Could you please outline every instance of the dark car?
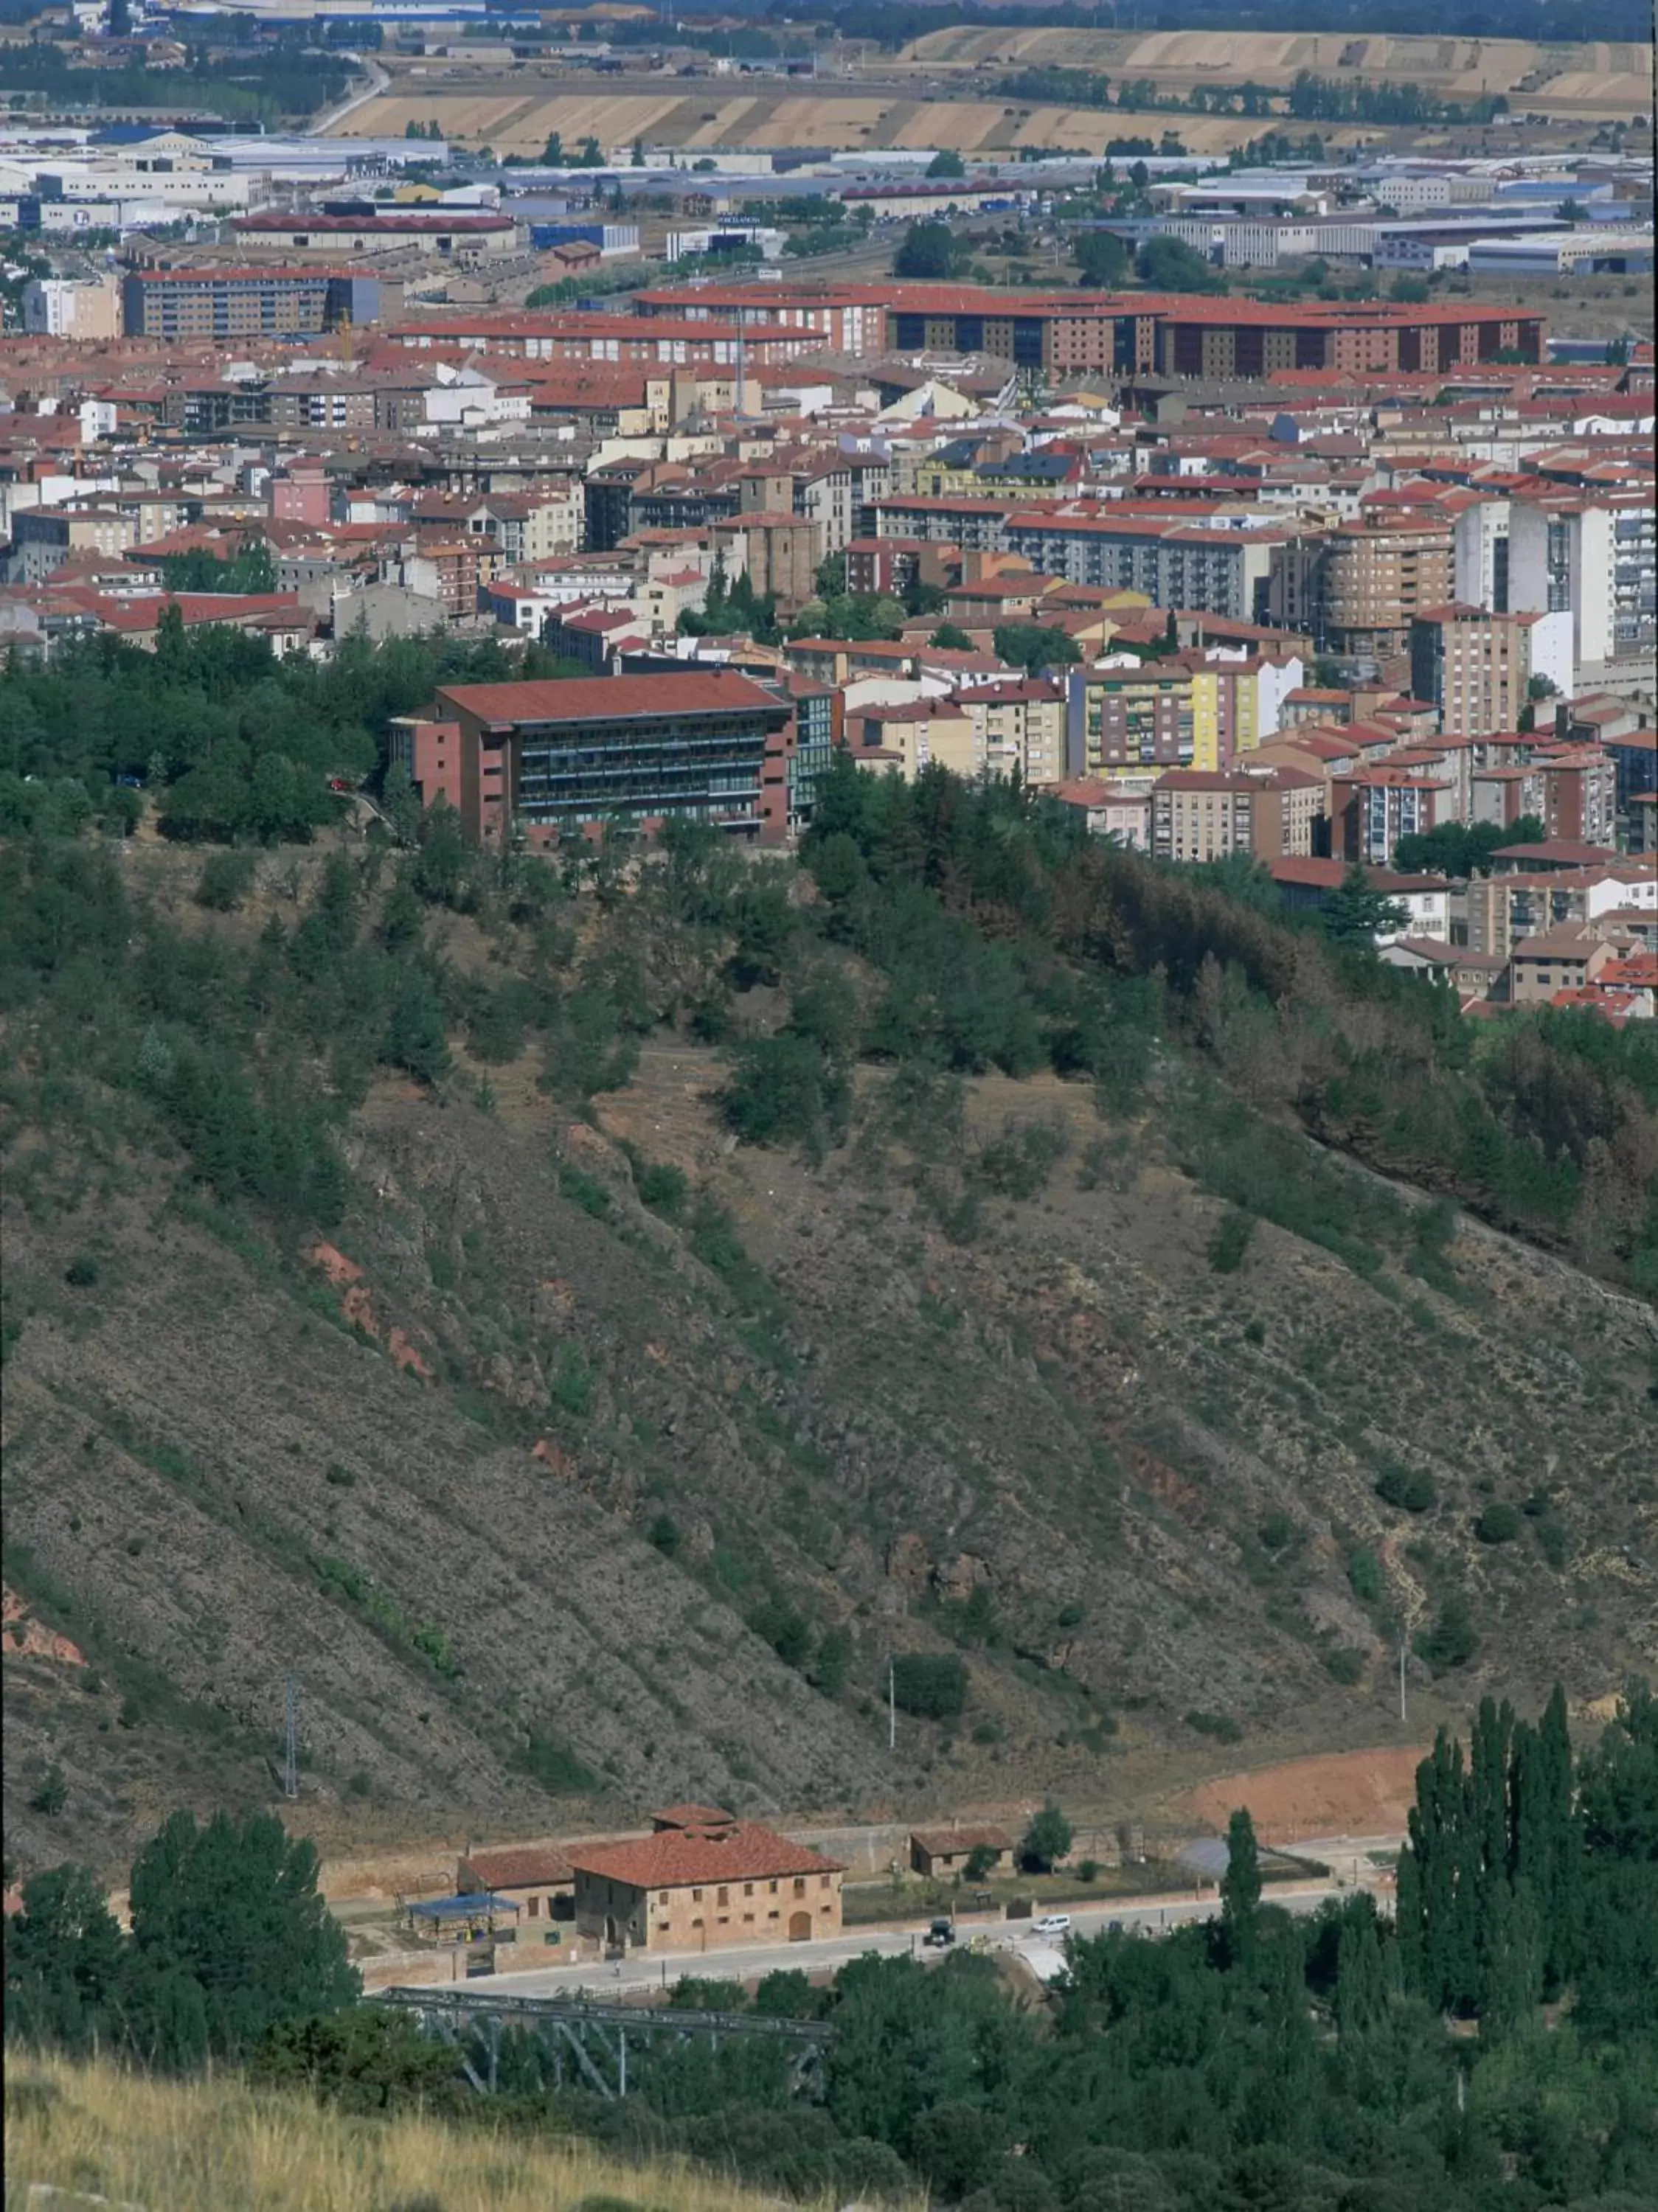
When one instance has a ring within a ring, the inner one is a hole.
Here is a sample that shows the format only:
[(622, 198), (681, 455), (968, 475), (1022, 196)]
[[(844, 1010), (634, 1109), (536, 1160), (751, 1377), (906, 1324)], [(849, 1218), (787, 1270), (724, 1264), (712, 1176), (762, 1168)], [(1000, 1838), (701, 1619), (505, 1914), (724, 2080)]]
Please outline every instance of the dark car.
[(948, 1918), (936, 1918), (932, 1922), (923, 1940), (925, 1946), (942, 1948), (954, 1944), (956, 1936), (953, 1923)]

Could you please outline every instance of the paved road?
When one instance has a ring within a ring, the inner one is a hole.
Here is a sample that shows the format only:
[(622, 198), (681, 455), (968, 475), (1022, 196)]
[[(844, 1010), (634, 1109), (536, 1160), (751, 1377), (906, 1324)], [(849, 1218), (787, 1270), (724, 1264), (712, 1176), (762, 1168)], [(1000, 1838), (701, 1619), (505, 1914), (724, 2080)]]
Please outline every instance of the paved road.
[[(863, 1954), (940, 1956), (921, 1949), (927, 1923), (917, 1922), (900, 1928), (879, 1927), (800, 1945), (729, 1948), (692, 1955), (637, 1956), (618, 1962), (533, 1970), (473, 1978), (466, 1986), (477, 1991), (494, 1990), (521, 1996), (556, 1996), (580, 1990), (619, 1991), (667, 1987), (686, 1975), (745, 1981), (783, 1966), (816, 1972), (832, 1972)], [(1095, 1907), (1071, 1908), (1072, 1929), (1081, 1936), (1098, 1935), (1113, 1923), (1154, 1936), (1191, 1920), (1212, 1918), (1220, 1908), (1212, 1887), (1199, 1900), (1188, 1893), (1132, 1902), (1118, 1900)], [(982, 1931), (993, 1948), (1011, 1950), (1027, 1956), (1033, 1969), (1046, 1979), (1064, 1964), (1059, 1945), (1035, 1936), (1031, 1923), (962, 1921), (959, 1942)], [(1298, 1914), (1311, 1913), (1326, 1898), (1342, 1895), (1345, 1884), (1325, 1882), (1271, 1887), (1267, 1900)]]

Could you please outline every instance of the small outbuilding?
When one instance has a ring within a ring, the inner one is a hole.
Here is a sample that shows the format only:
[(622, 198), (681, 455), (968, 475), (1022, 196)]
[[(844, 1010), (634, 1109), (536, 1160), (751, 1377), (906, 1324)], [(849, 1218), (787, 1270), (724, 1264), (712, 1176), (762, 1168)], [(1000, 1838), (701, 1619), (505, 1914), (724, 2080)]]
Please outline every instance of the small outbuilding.
[(456, 1863), (458, 1892), (488, 1892), (510, 1901), (526, 1923), (574, 1919), (574, 1870), (567, 1856), (555, 1845), (538, 1844), (485, 1850), (471, 1850)]
[(926, 1877), (947, 1876), (964, 1872), (970, 1859), (977, 1852), (986, 1868), (1000, 1866), (1014, 1850), (1013, 1839), (1003, 1831), (993, 1826), (963, 1826), (911, 1832), (910, 1854), (912, 1870)]

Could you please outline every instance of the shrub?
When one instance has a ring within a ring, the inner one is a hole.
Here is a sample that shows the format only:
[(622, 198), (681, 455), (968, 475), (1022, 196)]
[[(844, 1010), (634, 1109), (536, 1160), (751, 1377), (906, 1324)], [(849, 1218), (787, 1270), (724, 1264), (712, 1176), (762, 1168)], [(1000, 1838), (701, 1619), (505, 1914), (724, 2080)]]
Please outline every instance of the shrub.
[(326, 1480), (330, 1486), (350, 1487), (354, 1486), (356, 1478), (352, 1470), (340, 1462), (330, 1462), (326, 1471)]
[(1424, 1471), (1408, 1468), (1398, 1462), (1391, 1462), (1381, 1469), (1375, 1486), (1376, 1494), (1388, 1505), (1415, 1514), (1428, 1511), (1436, 1503), (1437, 1492), (1433, 1479)]
[(81, 1288), (94, 1286), (99, 1279), (99, 1268), (96, 1261), (89, 1255), (82, 1254), (73, 1258), (65, 1271), (64, 1280), (72, 1287)]
[(549, 1795), (583, 1794), (596, 1786), (596, 1778), (569, 1747), (555, 1738), (533, 1731), (526, 1745), (516, 1753), (513, 1762)]
[(636, 1186), (641, 1202), (652, 1210), (668, 1216), (677, 1213), (683, 1204), (687, 1190), (686, 1178), (681, 1170), (669, 1164), (650, 1163), (638, 1170), (636, 1179)]
[(1466, 1665), (1478, 1650), (1479, 1639), (1466, 1601), (1456, 1595), (1447, 1599), (1432, 1626), (1418, 1632), (1412, 1646), (1436, 1676)]
[(648, 1541), (667, 1559), (678, 1558), (681, 1547), (682, 1537), (680, 1529), (671, 1516), (662, 1512), (654, 1519), (648, 1532)]
[(1085, 1609), (1080, 1602), (1070, 1601), (1063, 1607), (1057, 1616), (1057, 1625), (1063, 1629), (1076, 1627), (1082, 1624), (1085, 1616)]
[(1240, 1741), (1243, 1732), (1240, 1724), (1229, 1716), (1199, 1711), (1191, 1711), (1184, 1716), (1185, 1723), (1197, 1733), (1228, 1744)]
[(1100, 1870), (1099, 1863), (1092, 1858), (1086, 1858), (1079, 1862), (1076, 1870), (1079, 1879), (1084, 1882), (1091, 1884), (1097, 1879)]
[(1368, 1605), (1381, 1601), (1384, 1589), (1384, 1571), (1381, 1557), (1373, 1547), (1359, 1547), (1350, 1557), (1347, 1570), (1349, 1583), (1356, 1596)]
[(568, 1343), (562, 1346), (549, 1393), (552, 1402), (560, 1409), (577, 1418), (585, 1416), (590, 1406), (594, 1385), (593, 1373), (578, 1346)]
[(1038, 1196), (1047, 1185), (1054, 1166), (1065, 1152), (1068, 1140), (1064, 1128), (1053, 1122), (1020, 1122), (1009, 1116), (1000, 1136), (981, 1148), (972, 1166), (975, 1176), (999, 1195), (1013, 1200), (1027, 1200)]
[(765, 1601), (748, 1616), (748, 1626), (767, 1644), (784, 1664), (798, 1669), (803, 1667), (810, 1651), (812, 1638), (808, 1623), (786, 1600), (774, 1597)]
[(814, 1148), (838, 1139), (844, 1129), (850, 1094), (846, 1078), (829, 1061), (818, 1044), (809, 1038), (787, 1032), (751, 1041), (739, 1052), (722, 1103), (728, 1127), (744, 1141), (758, 1145), (804, 1144)]
[(1208, 1245), (1208, 1257), (1213, 1271), (1223, 1273), (1236, 1272), (1242, 1263), (1253, 1236), (1255, 1217), (1235, 1206), (1224, 1214)]
[(851, 1656), (850, 1638), (844, 1629), (831, 1629), (820, 1638), (817, 1652), (808, 1672), (808, 1678), (820, 1694), (832, 1699), (838, 1697), (844, 1688)]
[(31, 1808), (51, 1818), (63, 1812), (67, 1803), (69, 1794), (67, 1782), (61, 1768), (54, 1765), (48, 1767), (41, 1781), (27, 1800)]
[(1297, 1525), (1290, 1516), (1280, 1510), (1271, 1512), (1260, 1525), (1257, 1532), (1261, 1547), (1269, 1552), (1280, 1553), (1288, 1549), (1297, 1540), (1299, 1531)]
[(1326, 1670), (1335, 1681), (1347, 1686), (1355, 1686), (1362, 1680), (1364, 1669), (1363, 1653), (1356, 1648), (1343, 1646), (1333, 1649), (1325, 1654), (1324, 1663)]
[(919, 1717), (944, 1719), (961, 1713), (966, 1702), (967, 1674), (964, 1662), (955, 1656), (913, 1653), (897, 1656), (892, 1663), (892, 1690), (894, 1701), (902, 1711)]
[(603, 1183), (587, 1170), (568, 1163), (559, 1165), (558, 1184), (561, 1195), (570, 1200), (594, 1218), (605, 1218), (611, 1211), (610, 1194)]
[(204, 862), (193, 895), (196, 903), (211, 910), (227, 912), (237, 910), (253, 889), (257, 867), (253, 854), (245, 851), (228, 850), (212, 853)]
[(1538, 1546), (1549, 1566), (1556, 1571), (1563, 1571), (1569, 1558), (1570, 1547), (1566, 1529), (1558, 1521), (1551, 1518), (1539, 1521), (1534, 1524)]
[(1508, 1543), (1518, 1537), (1523, 1527), (1523, 1517), (1519, 1509), (1507, 1503), (1496, 1502), (1485, 1507), (1475, 1520), (1473, 1532), (1479, 1542), (1493, 1546)]

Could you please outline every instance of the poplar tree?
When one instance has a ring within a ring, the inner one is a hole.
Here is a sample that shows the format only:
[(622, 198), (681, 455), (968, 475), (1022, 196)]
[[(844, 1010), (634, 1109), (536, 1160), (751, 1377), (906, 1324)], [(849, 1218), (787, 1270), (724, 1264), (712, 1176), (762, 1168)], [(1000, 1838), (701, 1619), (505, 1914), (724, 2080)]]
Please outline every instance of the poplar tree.
[(1234, 1810), (1228, 1823), (1227, 1871), (1221, 1886), (1222, 1917), (1230, 1961), (1245, 1966), (1253, 1961), (1256, 1948), (1257, 1919), (1262, 1888), (1256, 1839), (1251, 1815), (1246, 1808)]

